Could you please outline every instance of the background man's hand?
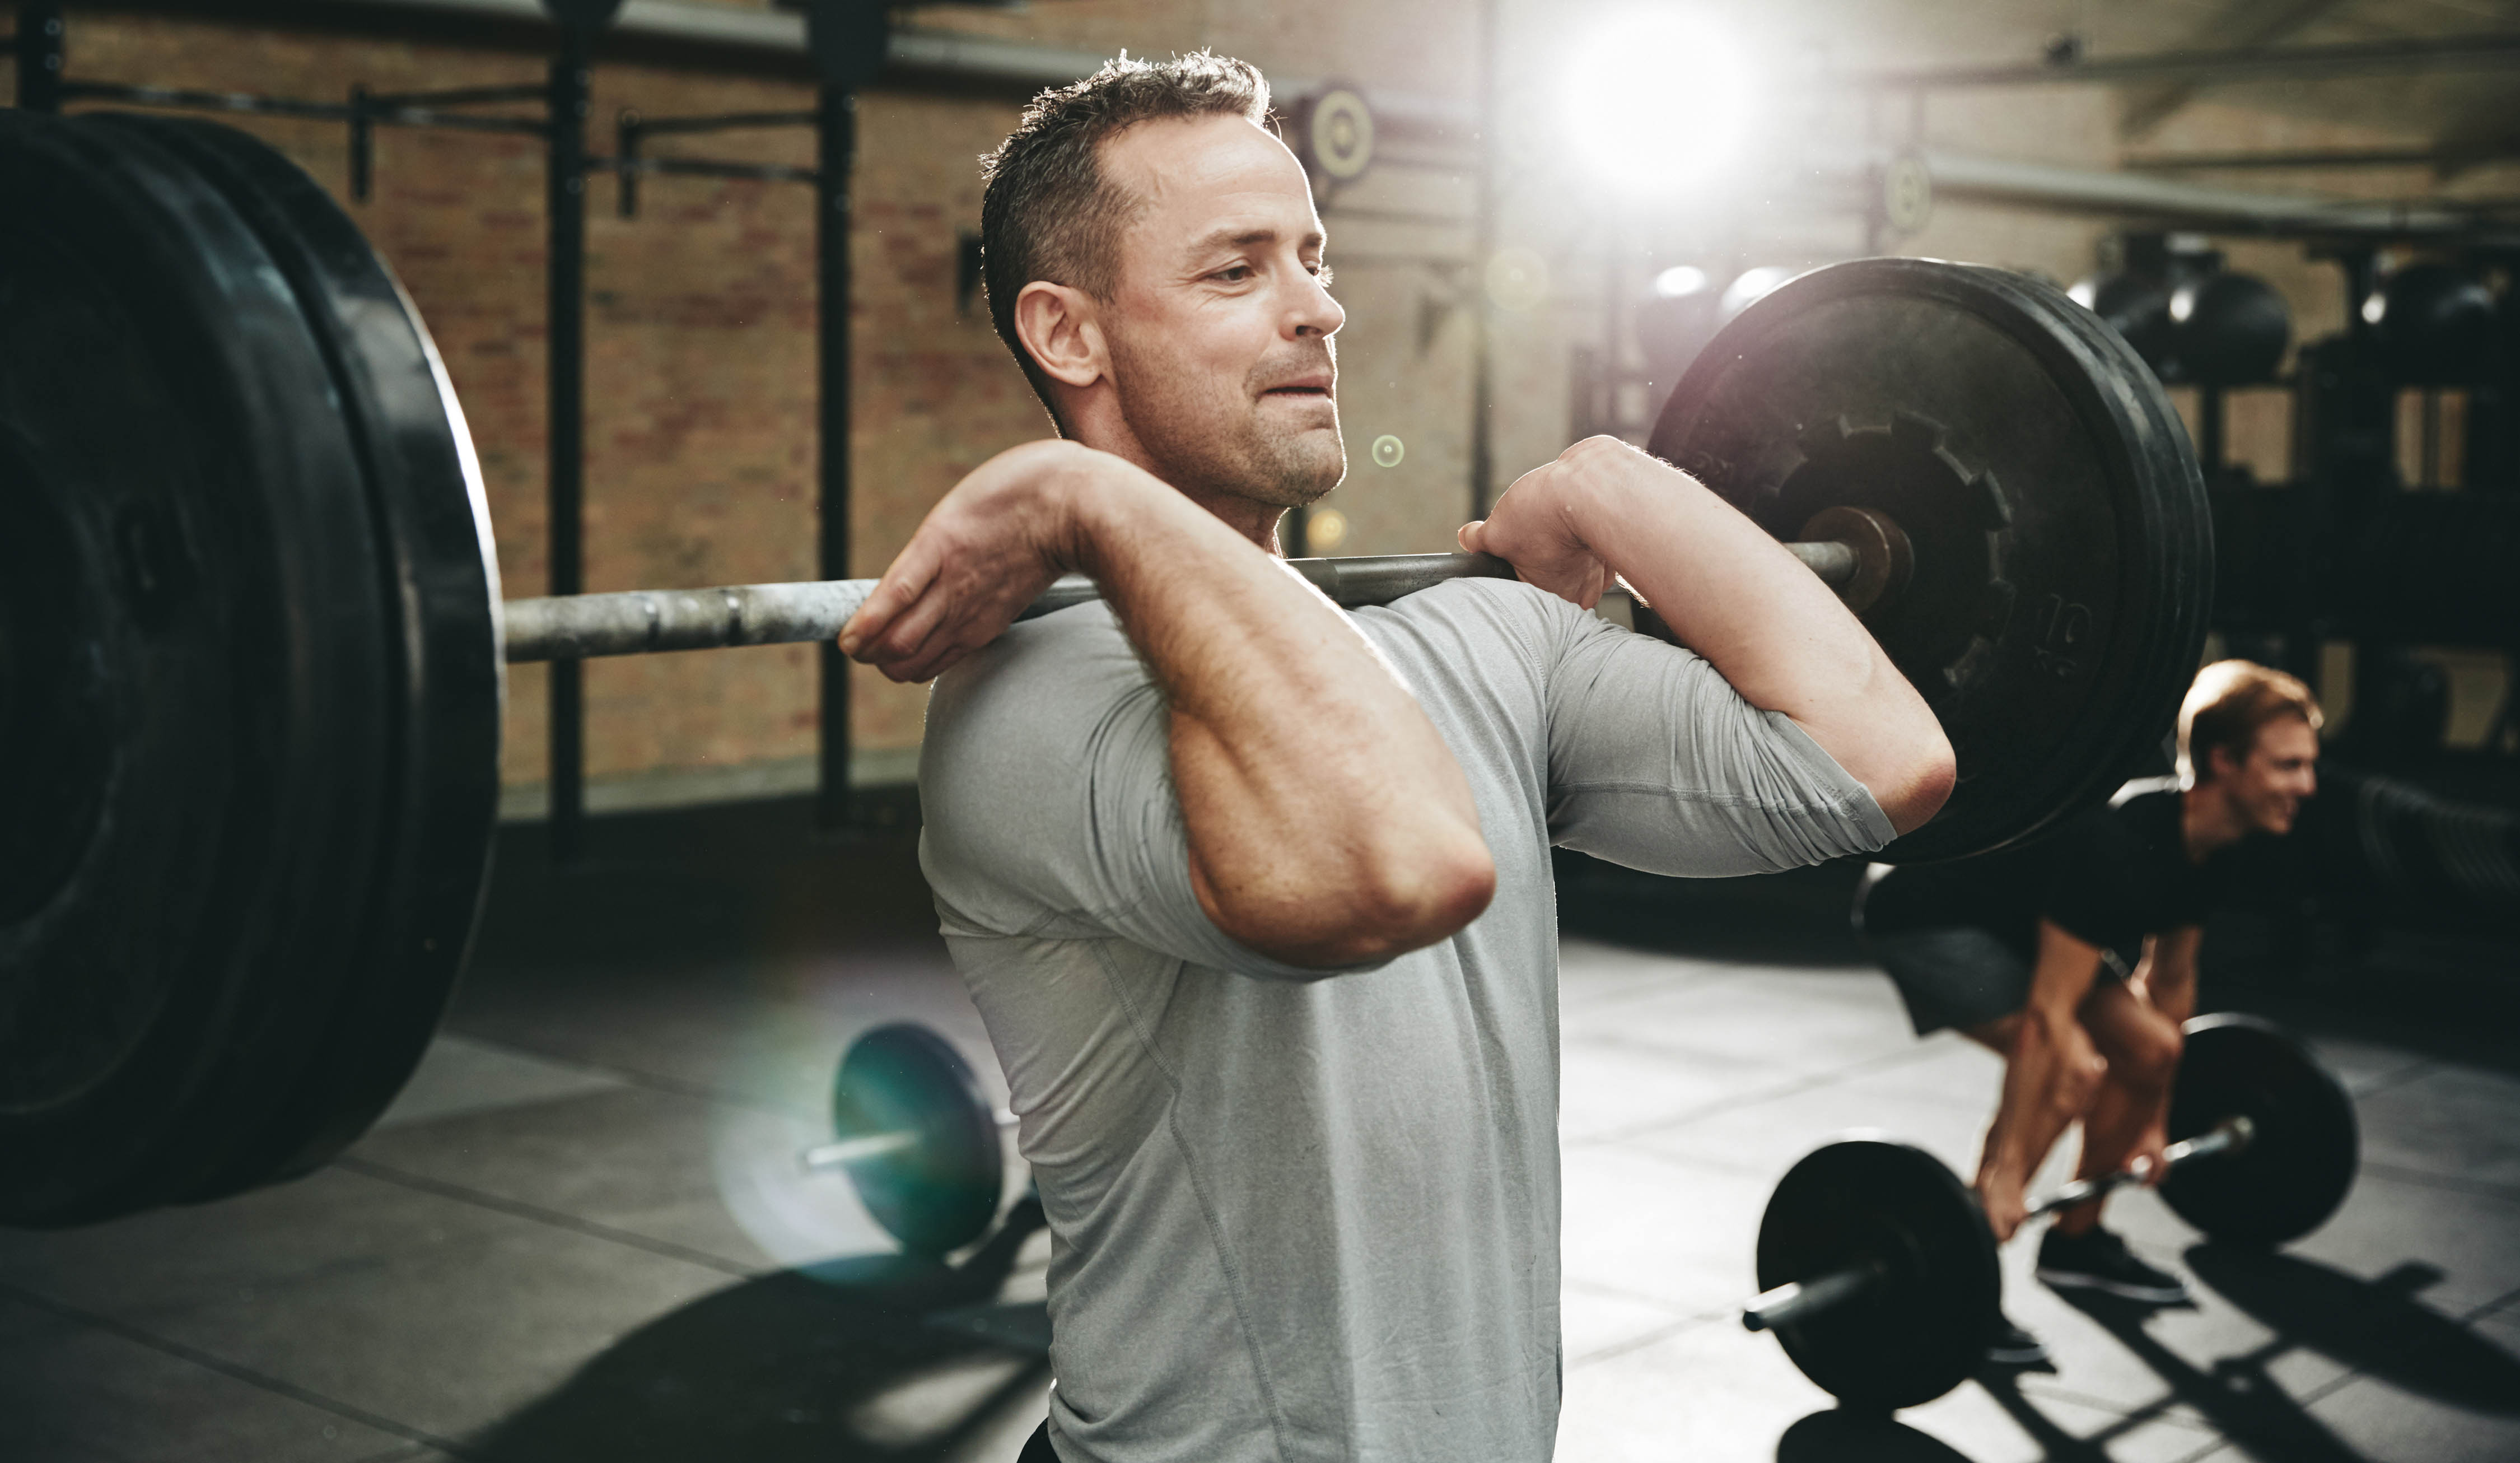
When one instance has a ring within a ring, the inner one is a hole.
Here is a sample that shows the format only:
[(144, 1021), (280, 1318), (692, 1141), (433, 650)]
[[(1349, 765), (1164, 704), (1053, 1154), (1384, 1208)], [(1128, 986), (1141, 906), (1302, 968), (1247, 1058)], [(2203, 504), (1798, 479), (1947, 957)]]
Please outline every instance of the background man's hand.
[(1008, 449), (969, 474), (934, 507), (837, 639), (841, 651), (901, 682), (925, 681), (994, 639), (1058, 575), (1081, 568), (1084, 551), (1075, 524), (1076, 495), (1100, 474), (1144, 475), (1115, 457), (1063, 440), (1043, 440)]
[(2027, 1205), (2024, 1180), (2006, 1173), (1982, 1171), (1976, 1185), (1981, 1205), (1998, 1244), (2008, 1241), (2027, 1219)]
[(2157, 1187), (2167, 1175), (2169, 1168), (2166, 1151), (2169, 1142), (2165, 1121), (2155, 1120), (2137, 1141), (2129, 1157), (2128, 1166), (2142, 1169), (2144, 1187)]
[(1617, 480), (1678, 475), (1674, 469), (1613, 437), (1598, 435), (1575, 442), (1552, 462), (1523, 475), (1502, 495), (1486, 520), (1464, 525), (1457, 536), (1463, 551), (1491, 554), (1510, 562), (1522, 580), (1590, 610), (1616, 581), (1615, 572), (1584, 535), (1570, 507), (1582, 496), (1595, 495)]

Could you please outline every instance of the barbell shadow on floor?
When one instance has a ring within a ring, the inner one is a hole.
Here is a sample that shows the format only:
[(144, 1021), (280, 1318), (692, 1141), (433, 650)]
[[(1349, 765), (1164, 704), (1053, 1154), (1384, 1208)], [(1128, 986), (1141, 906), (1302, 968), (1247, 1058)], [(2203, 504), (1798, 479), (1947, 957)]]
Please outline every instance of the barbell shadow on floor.
[[(1002, 1226), (958, 1265), (905, 1255), (855, 1257), (770, 1273), (712, 1294), (651, 1321), (584, 1364), (565, 1384), (478, 1434), (465, 1453), (503, 1463), (683, 1463), (695, 1459), (740, 1458), (769, 1463), (898, 1463), (906, 1451), (931, 1458), (1004, 1421), (1006, 1411), (1047, 1380), (1047, 1356), (952, 1321), (994, 1305), (1037, 1223), (1020, 1203)], [(957, 1366), (968, 1368), (979, 1385), (960, 1401), (920, 1402), (952, 1415), (907, 1449), (902, 1438), (870, 1436), (868, 1413), (895, 1390)]]

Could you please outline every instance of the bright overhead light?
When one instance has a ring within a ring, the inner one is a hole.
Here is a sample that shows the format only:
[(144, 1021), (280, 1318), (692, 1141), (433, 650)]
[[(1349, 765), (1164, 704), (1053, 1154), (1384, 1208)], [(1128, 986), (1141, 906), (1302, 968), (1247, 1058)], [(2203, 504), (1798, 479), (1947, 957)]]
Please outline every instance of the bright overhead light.
[(1570, 142), (1586, 166), (1622, 191), (1654, 195), (1704, 181), (1734, 159), (1751, 117), (1756, 87), (1748, 54), (1737, 38), (1706, 13), (1653, 9), (1628, 12), (1599, 23), (1571, 52), (1560, 94)]
[(1653, 279), (1653, 292), (1658, 297), (1668, 298), (1684, 297), (1703, 291), (1709, 283), (1708, 277), (1702, 269), (1688, 265), (1676, 265), (1660, 271)]

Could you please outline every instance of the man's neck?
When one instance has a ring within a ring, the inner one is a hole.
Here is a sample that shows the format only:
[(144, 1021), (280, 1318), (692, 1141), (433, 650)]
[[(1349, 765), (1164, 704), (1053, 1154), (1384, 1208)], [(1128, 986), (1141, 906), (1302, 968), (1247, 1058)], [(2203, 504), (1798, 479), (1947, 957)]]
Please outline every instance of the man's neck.
[(1284, 557), (1278, 532), (1286, 508), (1209, 488), (1200, 483), (1187, 481), (1152, 457), (1124, 423), (1092, 420), (1085, 431), (1063, 430), (1061, 434), (1088, 446), (1118, 456), (1157, 478), (1274, 557)]
[(2186, 788), (2182, 795), (2182, 826), (2183, 850), (2189, 863), (2200, 863), (2222, 849), (2242, 841), (2250, 831), (2221, 783), (2203, 783)]

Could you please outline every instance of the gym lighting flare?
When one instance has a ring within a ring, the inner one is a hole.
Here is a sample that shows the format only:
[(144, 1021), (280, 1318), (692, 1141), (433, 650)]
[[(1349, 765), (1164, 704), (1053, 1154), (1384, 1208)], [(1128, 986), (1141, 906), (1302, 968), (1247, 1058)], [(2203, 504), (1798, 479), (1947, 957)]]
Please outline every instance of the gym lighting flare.
[(1559, 93), (1569, 142), (1585, 166), (1604, 182), (1628, 194), (1653, 196), (1707, 182), (1734, 160), (1746, 131), (1754, 89), (1752, 57), (1736, 35), (1710, 16), (1696, 11), (1656, 8), (1626, 11), (1596, 24), (1570, 51)]

